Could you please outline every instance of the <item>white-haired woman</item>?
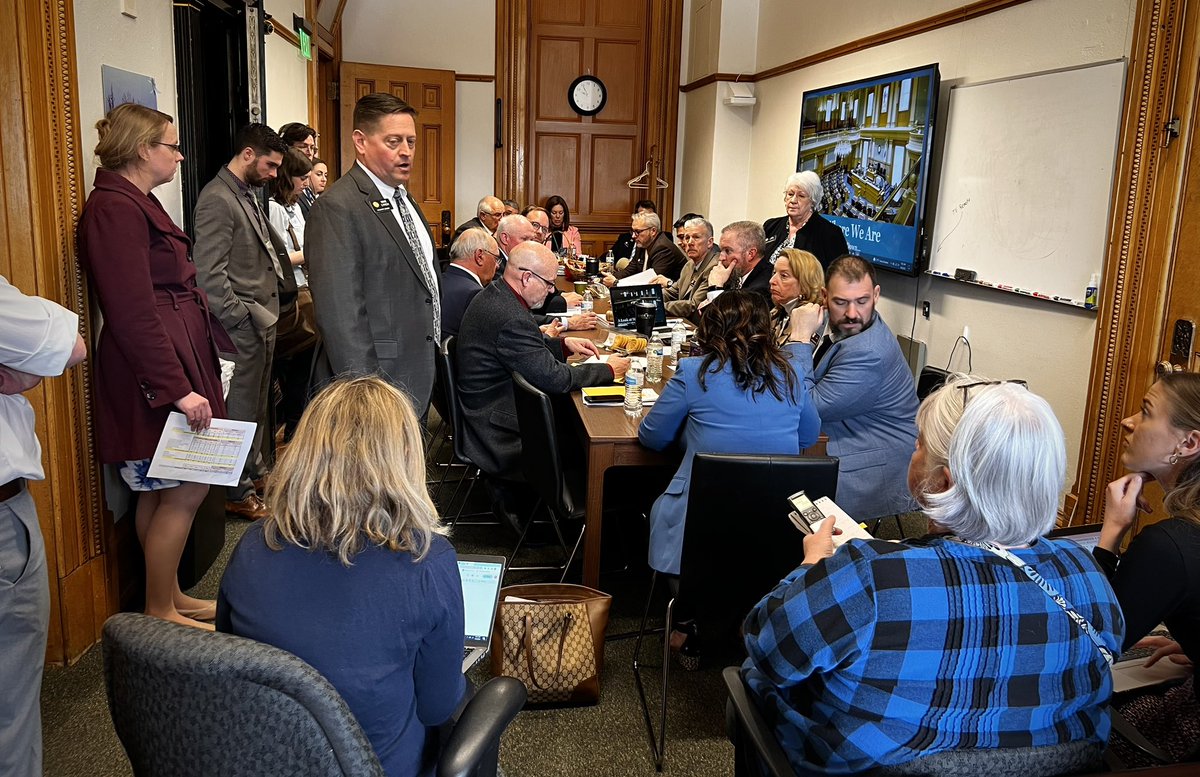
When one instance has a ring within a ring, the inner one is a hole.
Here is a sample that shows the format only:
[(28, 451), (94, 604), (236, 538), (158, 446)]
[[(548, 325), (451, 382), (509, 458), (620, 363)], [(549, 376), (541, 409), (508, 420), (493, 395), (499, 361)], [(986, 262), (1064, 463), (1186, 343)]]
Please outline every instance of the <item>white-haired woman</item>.
[(426, 488), (421, 427), (408, 399), (399, 389), (374, 376), (335, 382), (313, 399), (271, 475), (265, 496), (272, 515), (249, 528), (234, 551), (219, 590), (217, 628), (288, 650), (316, 668), (342, 694), (389, 776), (426, 774), (435, 753), (426, 752), (427, 733), (450, 718), (466, 692), (461, 666), (464, 632), (463, 595), (455, 556)]
[(882, 773), (983, 773), (1004, 765), (1005, 773), (1056, 774), (1090, 766), (1101, 754), (1111, 726), (1106, 708), (1113, 687), (1107, 661), (1120, 650), (1123, 623), (1116, 599), (1099, 566), (1082, 546), (1043, 538), (1054, 526), (1065, 473), (1064, 435), (1047, 402), (1018, 384), (957, 376), (924, 402), (917, 416), (919, 435), (908, 473), (911, 491), (926, 510), (935, 534), (899, 543), (851, 540), (833, 553), (831, 527), (806, 538), (804, 563), (754, 608), (744, 625), (749, 656), (742, 671), (773, 721), (777, 736), (801, 772), (850, 773), (882, 768)]
[(762, 224), (766, 237), (765, 251), (773, 265), (783, 249), (792, 248), (809, 251), (817, 257), (824, 269), (835, 259), (849, 251), (845, 236), (839, 227), (818, 214), (824, 191), (819, 177), (814, 171), (800, 171), (789, 176), (785, 184), (784, 197), (786, 216), (769, 219)]

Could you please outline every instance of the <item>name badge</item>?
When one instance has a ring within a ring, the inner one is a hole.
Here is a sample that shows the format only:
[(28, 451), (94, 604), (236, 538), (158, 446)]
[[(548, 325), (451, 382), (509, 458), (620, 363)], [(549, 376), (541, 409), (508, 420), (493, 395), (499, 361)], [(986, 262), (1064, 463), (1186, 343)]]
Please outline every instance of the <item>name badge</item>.
[(391, 211), (393, 207), (392, 201), (388, 199), (372, 200), (370, 204), (375, 212), (382, 212)]

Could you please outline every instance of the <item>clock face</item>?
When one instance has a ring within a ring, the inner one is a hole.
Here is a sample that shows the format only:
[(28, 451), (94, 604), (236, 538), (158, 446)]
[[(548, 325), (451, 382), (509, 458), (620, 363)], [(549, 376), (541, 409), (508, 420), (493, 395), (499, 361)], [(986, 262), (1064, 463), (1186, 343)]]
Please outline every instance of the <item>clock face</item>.
[(590, 116), (597, 114), (603, 109), (607, 99), (607, 92), (603, 82), (593, 76), (580, 76), (571, 85), (568, 90), (568, 99), (572, 109), (581, 115)]

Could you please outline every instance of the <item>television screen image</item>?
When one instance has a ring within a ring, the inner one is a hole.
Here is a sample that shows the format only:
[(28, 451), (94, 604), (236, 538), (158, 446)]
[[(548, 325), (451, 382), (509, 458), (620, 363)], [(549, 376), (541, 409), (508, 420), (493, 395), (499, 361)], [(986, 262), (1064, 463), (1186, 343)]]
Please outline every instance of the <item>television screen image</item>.
[(912, 276), (920, 272), (925, 203), (928, 192), (929, 165), (940, 80), (937, 63), (922, 67), (806, 92), (803, 96), (797, 171), (810, 170), (819, 174), (824, 192), (819, 213), (842, 229), (851, 252), (872, 261), (876, 266)]

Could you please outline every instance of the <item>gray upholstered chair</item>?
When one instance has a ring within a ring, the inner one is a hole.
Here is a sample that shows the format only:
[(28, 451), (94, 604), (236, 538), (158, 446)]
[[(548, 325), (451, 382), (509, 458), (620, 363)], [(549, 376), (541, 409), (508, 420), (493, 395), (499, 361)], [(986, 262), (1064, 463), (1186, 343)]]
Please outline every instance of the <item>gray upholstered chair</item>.
[[(330, 683), (312, 667), (287, 651), (233, 635), (201, 631), (140, 614), (120, 613), (109, 618), (103, 629), (103, 658), (108, 701), (114, 725), (136, 775), (236, 775), (383, 776), (383, 771), (373, 749), (346, 704)], [(525, 703), (525, 687), (513, 678), (496, 678), (483, 687), (465, 708), (441, 755), (438, 777), (463, 777), (495, 774), (500, 734)]]

